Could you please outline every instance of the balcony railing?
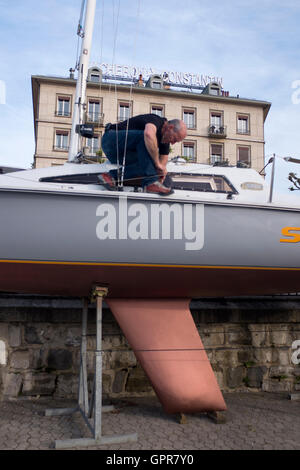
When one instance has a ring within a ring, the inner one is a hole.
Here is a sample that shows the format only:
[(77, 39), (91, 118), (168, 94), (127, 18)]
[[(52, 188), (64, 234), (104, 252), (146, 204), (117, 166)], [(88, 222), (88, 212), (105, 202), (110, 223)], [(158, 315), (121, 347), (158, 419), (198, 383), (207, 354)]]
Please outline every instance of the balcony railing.
[(103, 126), (104, 120), (104, 113), (92, 112), (87, 112), (86, 115), (86, 123), (93, 123), (100, 126)]
[(225, 138), (227, 135), (227, 126), (219, 125), (210, 125), (208, 128), (208, 134), (210, 137), (221, 138)]
[(223, 159), (221, 155), (211, 155), (209, 159), (209, 164), (212, 165), (216, 164), (217, 163), (222, 162)]

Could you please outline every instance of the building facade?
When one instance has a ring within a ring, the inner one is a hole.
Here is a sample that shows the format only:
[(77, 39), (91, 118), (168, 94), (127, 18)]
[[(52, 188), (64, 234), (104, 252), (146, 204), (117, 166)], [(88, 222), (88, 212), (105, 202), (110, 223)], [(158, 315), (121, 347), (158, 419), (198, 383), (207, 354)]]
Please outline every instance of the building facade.
[[(159, 75), (153, 75), (146, 82), (141, 77), (132, 85), (120, 81), (110, 82), (103, 80), (101, 70), (96, 68), (91, 68), (88, 76), (85, 117), (85, 122), (94, 124), (95, 137), (84, 140), (83, 145), (89, 148), (88, 153), (93, 156), (99, 154), (104, 127), (109, 122), (113, 123), (124, 120), (134, 115), (149, 113), (154, 113), (167, 118), (168, 120), (176, 118), (183, 119), (187, 126), (187, 135), (183, 142), (177, 143), (171, 147), (170, 159), (177, 156), (183, 156), (187, 161), (208, 164), (227, 161), (231, 165), (241, 164), (260, 170), (264, 167), (264, 123), (271, 106), (269, 102), (230, 96), (229, 92), (224, 92), (218, 83), (213, 82), (200, 89), (181, 90), (164, 81)], [(76, 81), (71, 73), (70, 78), (58, 78), (43, 76), (32, 76), (35, 140), (34, 168), (63, 164), (67, 160), (76, 85)]]

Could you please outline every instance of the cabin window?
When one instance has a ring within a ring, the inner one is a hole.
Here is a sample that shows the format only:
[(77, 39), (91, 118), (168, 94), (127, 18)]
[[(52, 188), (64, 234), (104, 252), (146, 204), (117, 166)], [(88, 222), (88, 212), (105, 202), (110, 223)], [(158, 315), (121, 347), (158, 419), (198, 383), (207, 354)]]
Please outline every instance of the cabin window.
[(233, 186), (224, 176), (216, 175), (203, 175), (195, 174), (173, 173), (167, 174), (171, 177), (172, 181), (172, 188), (177, 190), (198, 191), (203, 192), (226, 193), (232, 193), (236, 194), (237, 192)]
[(63, 175), (59, 176), (45, 177), (40, 179), (41, 182), (57, 183), (70, 184), (99, 184), (98, 175), (97, 173), (87, 173), (85, 174)]

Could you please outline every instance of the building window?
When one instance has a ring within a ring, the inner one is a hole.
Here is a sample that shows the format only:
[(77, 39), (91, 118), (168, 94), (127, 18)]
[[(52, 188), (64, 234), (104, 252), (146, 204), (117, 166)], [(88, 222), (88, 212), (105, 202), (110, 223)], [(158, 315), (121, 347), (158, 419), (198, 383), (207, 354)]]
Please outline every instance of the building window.
[(237, 149), (237, 162), (244, 164), (249, 167), (251, 166), (251, 160), (250, 151), (250, 147), (246, 146), (238, 146)]
[(71, 107), (70, 105), (71, 101), (70, 97), (68, 97), (58, 96), (57, 101), (57, 108), (56, 115), (58, 116), (62, 116), (69, 117), (71, 114)]
[(244, 134), (249, 134), (250, 130), (250, 124), (249, 126), (250, 120), (249, 115), (238, 115), (237, 118), (237, 133)]
[(88, 122), (99, 122), (101, 115), (101, 108), (100, 101), (98, 100), (89, 100), (88, 103), (88, 109), (87, 118)]
[(90, 149), (90, 154), (92, 155), (96, 155), (97, 151), (99, 151), (100, 147), (100, 136), (94, 136), (94, 137), (86, 139), (86, 147), (87, 145)]
[(129, 102), (121, 102), (119, 103), (118, 112), (118, 121), (123, 121), (129, 119), (131, 116), (131, 107)]
[(191, 162), (195, 162), (196, 160), (195, 142), (183, 142), (182, 149), (183, 151), (183, 155), (187, 161)]
[(155, 114), (161, 117), (164, 117), (164, 106), (160, 105), (151, 105), (151, 113), (154, 114)]
[(92, 68), (90, 68), (88, 72), (88, 81), (95, 82), (93, 83), (98, 83), (102, 81), (102, 72), (100, 68), (96, 67)]
[(210, 124), (214, 131), (219, 131), (222, 126), (223, 128), (223, 116), (221, 112), (211, 112), (210, 117)]
[(196, 128), (195, 123), (195, 110), (185, 109), (183, 111), (183, 120), (186, 125), (188, 129), (194, 129)]
[(210, 164), (215, 164), (213, 163), (219, 162), (223, 160), (223, 145), (219, 144), (211, 144), (210, 147)]
[(68, 150), (69, 142), (69, 133), (68, 131), (60, 130), (56, 130), (55, 133), (55, 144), (54, 149), (57, 150), (61, 150), (66, 151)]

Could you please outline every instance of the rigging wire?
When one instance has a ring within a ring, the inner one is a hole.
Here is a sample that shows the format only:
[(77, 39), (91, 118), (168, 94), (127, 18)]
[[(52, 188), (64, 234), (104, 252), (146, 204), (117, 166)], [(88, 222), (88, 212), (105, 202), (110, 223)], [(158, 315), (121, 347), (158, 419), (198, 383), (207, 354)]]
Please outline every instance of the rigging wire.
[[(124, 152), (122, 164), (122, 169), (120, 185), (123, 189), (126, 158), (127, 142), (128, 138), (129, 122), (129, 118), (127, 121), (125, 139)], [(138, 0), (137, 17), (137, 22), (136, 20), (137, 25), (134, 39), (133, 44), (134, 53), (133, 56), (133, 63), (135, 58), (137, 41), (139, 29), (140, 7), (140, 0)], [(132, 77), (130, 88), (129, 101), (129, 110), (132, 109), (132, 97), (133, 87), (134, 77)]]

